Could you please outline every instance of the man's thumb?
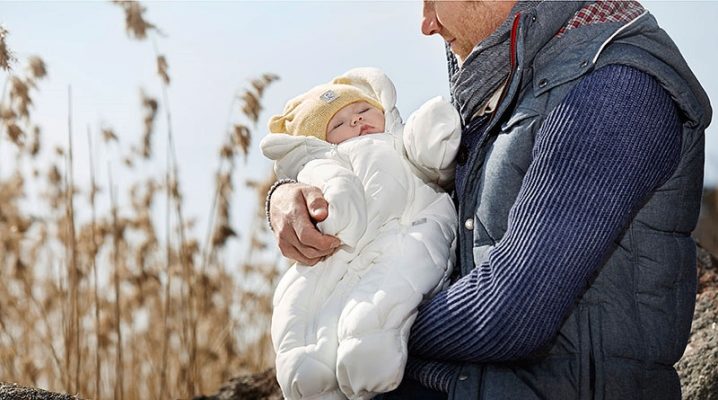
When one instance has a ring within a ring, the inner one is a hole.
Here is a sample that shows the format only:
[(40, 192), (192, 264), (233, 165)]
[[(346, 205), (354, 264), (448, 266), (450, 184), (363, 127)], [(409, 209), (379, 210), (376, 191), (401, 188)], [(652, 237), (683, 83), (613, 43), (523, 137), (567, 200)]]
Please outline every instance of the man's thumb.
[(316, 222), (323, 221), (328, 215), (328, 204), (324, 198), (319, 190), (316, 190), (306, 194), (308, 209), (313, 220), (318, 221)]

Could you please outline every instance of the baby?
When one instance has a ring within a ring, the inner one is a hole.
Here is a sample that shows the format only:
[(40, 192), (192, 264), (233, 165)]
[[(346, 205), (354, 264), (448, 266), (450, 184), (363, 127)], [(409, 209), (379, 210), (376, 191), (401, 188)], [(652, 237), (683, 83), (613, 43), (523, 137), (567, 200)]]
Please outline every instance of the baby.
[(451, 200), (440, 186), (452, 182), (453, 162), (459, 143), (459, 115), (449, 103), (439, 98), (432, 99), (412, 115), (404, 127), (396, 106), (395, 87), (384, 73), (374, 68), (357, 68), (288, 102), (283, 113), (271, 118), (269, 128), (272, 133), (263, 139), (261, 146), (264, 155), (275, 161), (275, 172), (279, 178), (291, 178), (320, 188), (329, 204), (328, 217), (317, 225), (318, 229), (341, 240), (343, 244), (335, 254), (312, 267), (295, 264), (282, 277), (275, 292), (271, 332), (276, 355), (277, 378), (286, 398), (369, 399), (376, 394), (393, 390), (401, 382), (407, 357), (408, 334), (420, 302), (441, 290), (448, 279), (453, 264), (457, 216)]

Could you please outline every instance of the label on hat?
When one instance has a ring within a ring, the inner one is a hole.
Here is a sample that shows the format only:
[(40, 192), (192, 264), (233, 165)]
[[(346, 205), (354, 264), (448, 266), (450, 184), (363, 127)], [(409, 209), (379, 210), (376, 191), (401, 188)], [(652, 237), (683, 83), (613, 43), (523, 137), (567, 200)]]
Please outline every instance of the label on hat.
[(327, 103), (330, 103), (337, 99), (339, 96), (335, 95), (337, 94), (332, 90), (327, 90), (327, 91), (323, 93), (320, 97), (320, 99)]

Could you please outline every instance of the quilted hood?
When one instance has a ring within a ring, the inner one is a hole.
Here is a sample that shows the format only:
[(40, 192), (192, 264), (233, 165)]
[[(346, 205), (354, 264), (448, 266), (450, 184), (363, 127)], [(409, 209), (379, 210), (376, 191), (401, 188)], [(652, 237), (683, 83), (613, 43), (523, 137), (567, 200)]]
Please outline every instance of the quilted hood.
[[(299, 172), (309, 161), (320, 158), (327, 158), (335, 151), (338, 145), (332, 144), (314, 137), (272, 133), (266, 136), (260, 143), (260, 147), (264, 156), (275, 162), (274, 169), (278, 178), (289, 178), (296, 179)], [(385, 122), (386, 132), (396, 136), (400, 135), (402, 121), (396, 106), (396, 90), (394, 85), (385, 73), (375, 67), (358, 67), (350, 70), (334, 79), (333, 82), (350, 84), (355, 86), (369, 95), (379, 100), (385, 110)]]

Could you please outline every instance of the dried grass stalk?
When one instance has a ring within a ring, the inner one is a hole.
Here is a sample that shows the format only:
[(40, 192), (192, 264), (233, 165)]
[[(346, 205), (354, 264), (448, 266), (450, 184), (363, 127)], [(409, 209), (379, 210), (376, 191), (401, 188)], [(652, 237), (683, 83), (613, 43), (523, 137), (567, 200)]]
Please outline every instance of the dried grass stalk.
[(10, 99), (15, 108), (15, 114), (22, 118), (29, 119), (29, 108), (32, 103), (32, 99), (30, 98), (29, 91), (30, 86), (27, 81), (17, 76), (12, 76), (10, 79)]
[[(9, 139), (18, 149), (23, 150), (33, 157), (37, 155), (40, 149), (39, 128), (32, 125), (30, 118), (30, 109), (33, 103), (30, 91), (37, 87), (37, 81), (47, 76), (47, 70), (41, 58), (36, 56), (30, 56), (28, 60), (28, 72), (26, 76), (11, 75), (6, 79), (0, 99), (0, 122), (5, 128)], [(9, 83), (10, 91), (8, 104), (4, 104), (6, 90)], [(26, 132), (33, 132), (33, 142), (27, 143)], [(2, 26), (0, 28), (0, 36), (4, 35)]]
[(90, 176), (91, 182), (91, 188), (89, 192), (89, 200), (91, 208), (91, 245), (90, 252), (91, 266), (93, 277), (94, 323), (96, 341), (94, 350), (95, 356), (95, 369), (94, 380), (95, 384), (94, 391), (94, 397), (98, 399), (102, 398), (101, 383), (101, 377), (102, 365), (100, 356), (101, 352), (100, 315), (99, 286), (97, 268), (97, 255), (98, 251), (97, 234), (96, 196), (98, 191), (96, 181), (93, 154), (92, 135), (88, 125), (87, 133)]
[(7, 36), (9, 32), (7, 30), (4, 26), (0, 25), (0, 68), (9, 71), (11, 67), (10, 64), (15, 59), (12, 52), (8, 47), (6, 41)]
[(79, 270), (77, 257), (78, 253), (76, 239), (74, 200), (73, 146), (72, 135), (72, 101), (71, 88), (68, 88), (68, 149), (65, 172), (66, 201), (65, 205), (66, 213), (68, 239), (66, 243), (69, 288), (70, 292), (70, 320), (68, 326), (68, 333), (66, 338), (65, 359), (68, 373), (72, 373), (71, 365), (73, 360), (75, 361), (74, 372), (75, 377), (74, 386), (69, 387), (69, 392), (76, 392), (79, 388), (79, 378), (81, 358), (79, 311)]
[(102, 132), (102, 136), (105, 143), (110, 142), (115, 142), (119, 141), (117, 136), (111, 128), (103, 128), (101, 134)]
[(12, 122), (6, 126), (8, 136), (10, 139), (16, 146), (21, 147), (24, 145), (24, 141), (25, 135), (23, 131), (15, 122)]
[(257, 123), (261, 109), (260, 100), (258, 94), (250, 90), (246, 90), (241, 96), (241, 99), (243, 103), (242, 110), (245, 116), (250, 119), (253, 123)]
[(257, 94), (261, 99), (267, 86), (273, 82), (279, 79), (279, 76), (275, 74), (264, 74), (259, 78), (255, 79), (251, 81), (251, 85), (255, 90)]
[(146, 38), (149, 31), (157, 29), (156, 26), (145, 20), (143, 15), (146, 10), (146, 8), (136, 1), (123, 1), (115, 0), (112, 2), (123, 8), (125, 15), (125, 24), (128, 35), (133, 36), (135, 39), (142, 40)]
[(123, 351), (121, 320), (120, 268), (120, 238), (122, 230), (118, 222), (117, 211), (117, 202), (111, 172), (108, 166), (111, 209), (112, 221), (113, 264), (114, 300), (114, 323), (116, 338), (116, 361), (114, 397), (120, 400), (124, 399), (124, 374)]
[(36, 56), (30, 56), (28, 59), (28, 65), (29, 71), (31, 75), (34, 79), (41, 79), (47, 77), (47, 71), (46, 66), (44, 62), (40, 57)]
[[(93, 212), (90, 222), (74, 221), (81, 205), (76, 201), (71, 168), (58, 169), (62, 158), (71, 159), (73, 147), (55, 149), (55, 159), (34, 185), (27, 186), (22, 172), (16, 171), (11, 180), (0, 179), (0, 274), (4, 285), (0, 295), (0, 380), (42, 384), (55, 391), (70, 388), (82, 397), (141, 399), (189, 398), (205, 390), (213, 390), (232, 375), (256, 371), (273, 361), (268, 339), (271, 293), (276, 278), (275, 255), (267, 250), (262, 218), (256, 217), (250, 229), (242, 228), (251, 250), (238, 279), (236, 267), (225, 264), (221, 244), (240, 231), (231, 226), (237, 157), (248, 154), (252, 136), (249, 128), (229, 120), (218, 174), (217, 191), (210, 217), (218, 221), (209, 225), (204, 247), (190, 236), (191, 223), (185, 222), (168, 106), (168, 124), (166, 189), (168, 197), (166, 237), (159, 239), (151, 197), (162, 186), (149, 180), (128, 186), (131, 207), (117, 205), (116, 185), (111, 184), (110, 211), (96, 215), (94, 202), (98, 192), (91, 159), (91, 184), (84, 193)], [(26, 158), (39, 151), (40, 132), (32, 123), (32, 98), (38, 80), (47, 75), (44, 64), (32, 58), (25, 76), (18, 76), (17, 86), (8, 79), (8, 89), (13, 88), (13, 99), (0, 108), (0, 124), (17, 126), (18, 156), (15, 166), (27, 165)], [(40, 196), (51, 216), (29, 215), (22, 211), (23, 194), (28, 188), (41, 187)], [(258, 103), (272, 77), (252, 81), (251, 90)], [(111, 129), (102, 129), (105, 145), (118, 140)], [(163, 104), (167, 105), (167, 80), (163, 80)], [(123, 157), (118, 145), (106, 146)], [(177, 222), (171, 226), (169, 216), (176, 216)], [(63, 256), (63, 245), (71, 252)], [(205, 268), (210, 257), (212, 268)], [(259, 258), (265, 252), (269, 260)], [(233, 101), (231, 114), (237, 110)]]
[(145, 92), (141, 89), (141, 96), (142, 106), (144, 110), (144, 115), (143, 122), (144, 130), (141, 150), (140, 154), (143, 158), (148, 159), (151, 157), (152, 151), (152, 136), (154, 129), (154, 123), (157, 115), (158, 107), (157, 99), (147, 96)]
[(261, 99), (267, 86), (280, 78), (274, 74), (264, 74), (259, 78), (255, 79), (250, 82), (251, 88), (244, 91), (239, 98), (243, 102), (242, 111), (246, 117), (256, 124), (262, 109), (261, 104)]
[(251, 143), (251, 134), (249, 130), (246, 126), (239, 124), (235, 124), (233, 128), (232, 145), (240, 148), (245, 156), (245, 161), (246, 161)]
[(39, 154), (41, 147), (41, 131), (39, 126), (33, 126), (33, 132), (32, 141), (29, 146), (28, 151), (31, 157), (35, 157)]
[(160, 76), (165, 85), (170, 85), (170, 78), (168, 74), (168, 64), (165, 55), (158, 55), (156, 60), (157, 68), (157, 72)]

